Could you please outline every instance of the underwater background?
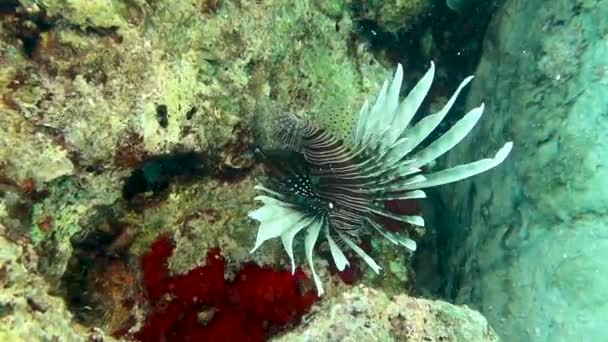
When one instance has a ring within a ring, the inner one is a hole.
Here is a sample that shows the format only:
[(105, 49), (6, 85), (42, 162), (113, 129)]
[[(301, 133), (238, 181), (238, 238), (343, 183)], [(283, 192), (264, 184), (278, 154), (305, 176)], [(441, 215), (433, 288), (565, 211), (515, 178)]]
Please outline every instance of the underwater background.
[[(608, 138), (608, 0), (0, 0), (0, 341), (605, 341), (608, 334)], [(421, 146), (429, 147), (481, 104), (484, 114), (466, 137), (437, 160), (419, 168), (423, 175), (492, 156), (508, 141), (514, 148), (499, 166), (470, 179), (426, 189), (426, 198), (384, 198), (383, 209), (397, 217), (424, 217), (424, 226), (384, 217), (379, 221), (386, 238), (378, 234), (357, 235), (357, 247), (299, 235), (293, 240), (294, 265), (278, 233), (251, 252), (264, 228), (257, 184), (272, 181), (271, 168), (298, 172), (306, 162), (277, 142), (277, 124), (290, 112), (344, 144), (356, 130), (361, 107), (367, 99), (373, 105), (386, 80), (399, 80), (396, 70), (402, 64), (402, 80), (393, 93), (404, 99), (434, 63), (434, 80), (412, 122), (413, 127), (441, 109), (467, 76), (475, 76)], [(390, 236), (404, 236), (409, 249), (392, 243)], [(350, 264), (345, 268), (336, 257), (341, 247)], [(315, 260), (309, 259), (309, 247), (314, 247)]]

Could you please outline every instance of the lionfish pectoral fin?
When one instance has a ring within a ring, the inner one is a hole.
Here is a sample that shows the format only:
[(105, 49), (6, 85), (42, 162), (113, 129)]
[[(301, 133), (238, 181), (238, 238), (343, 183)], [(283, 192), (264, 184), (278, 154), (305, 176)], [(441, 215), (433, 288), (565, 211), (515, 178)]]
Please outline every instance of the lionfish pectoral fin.
[(324, 290), (320, 278), (317, 273), (314, 266), (313, 255), (314, 247), (318, 238), (321, 229), (324, 224), (324, 220), (314, 220), (307, 230), (304, 242), (305, 244), (305, 252), (306, 256), (309, 266), (317, 291), (318, 296), (322, 296), (324, 294)]
[(256, 239), (254, 246), (250, 252), (252, 253), (266, 241), (281, 236), (296, 223), (302, 220), (303, 214), (298, 211), (293, 209), (290, 205), (272, 197), (264, 196), (258, 196), (254, 198), (265, 203), (262, 207), (252, 211), (248, 215), (249, 217), (260, 222)]
[(373, 220), (370, 219), (366, 221), (371, 226), (379, 233), (385, 238), (394, 244), (403, 246), (413, 252), (417, 250), (417, 243), (413, 240), (408, 237), (404, 236), (401, 234), (389, 231)]
[(384, 217), (411, 224), (417, 226), (424, 227), (424, 221), (423, 217), (416, 215), (402, 215), (393, 213), (385, 209), (378, 207), (370, 207), (369, 210), (373, 213)]
[(331, 236), (329, 228), (326, 225), (325, 229), (325, 233), (330, 249), (331, 254), (335, 264), (338, 271), (343, 271), (349, 264), (348, 260), (338, 245)]
[(507, 142), (496, 153), (494, 157), (479, 160), (471, 163), (463, 164), (447, 169), (425, 175), (426, 179), (415, 184), (407, 185), (402, 186), (403, 190), (420, 189), (451, 183), (476, 175), (491, 169), (502, 163), (512, 150), (513, 146), (513, 142)]
[(338, 233), (339, 235), (342, 240), (360, 257), (368, 264), (376, 274), (379, 274), (382, 267), (381, 267), (364, 251), (345, 235), (339, 232)]
[(295, 224), (281, 235), (281, 239), (283, 244), (284, 249), (288, 255), (291, 262), (292, 274), (296, 273), (295, 272), (295, 261), (293, 251), (293, 240), (298, 233), (303, 229), (309, 228), (311, 224), (313, 224), (315, 217), (303, 217), (299, 222)]

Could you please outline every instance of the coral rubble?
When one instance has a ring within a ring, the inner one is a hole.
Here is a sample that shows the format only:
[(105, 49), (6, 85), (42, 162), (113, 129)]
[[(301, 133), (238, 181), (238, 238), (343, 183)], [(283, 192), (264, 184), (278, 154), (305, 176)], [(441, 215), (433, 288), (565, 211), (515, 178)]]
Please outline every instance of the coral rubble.
[(322, 304), (312, 312), (306, 323), (291, 331), (272, 340), (276, 342), (301, 342), (324, 341), (332, 342), (345, 341), (349, 342), (362, 341), (424, 341), (495, 342), (500, 340), (482, 315), (466, 307), (459, 307), (446, 302), (412, 298), (403, 294), (390, 298), (382, 292), (362, 286), (357, 286)]
[[(99, 334), (71, 321), (72, 317), (61, 297), (49, 295), (49, 286), (45, 284), (45, 280), (36, 270), (37, 255), (27, 243), (21, 242), (12, 242), (1, 236), (0, 238), (0, 341), (50, 341), (54, 340), (85, 341)], [(4, 234), (6, 228), (0, 225), (0, 233)]]

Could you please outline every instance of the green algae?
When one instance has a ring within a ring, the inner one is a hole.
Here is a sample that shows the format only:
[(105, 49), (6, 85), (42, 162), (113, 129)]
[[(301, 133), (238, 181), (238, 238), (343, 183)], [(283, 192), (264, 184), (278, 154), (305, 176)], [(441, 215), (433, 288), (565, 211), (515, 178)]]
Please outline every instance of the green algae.
[[(100, 335), (72, 321), (72, 315), (67, 309), (62, 299), (49, 294), (49, 286), (45, 284), (44, 279), (36, 270), (37, 255), (29, 245), (11, 241), (0, 235), (0, 266), (3, 270), (3, 276), (0, 282), (3, 290), (0, 294), (0, 341), (29, 341), (33, 340), (44, 341), (57, 340), (86, 341)], [(5, 227), (0, 224), (0, 232), (5, 233)], [(115, 339), (110, 337), (105, 340), (112, 341)]]
[[(20, 1), (28, 11), (22, 25), (37, 25), (37, 39), (31, 51), (26, 52), (19, 36), (8, 26), (13, 24), (0, 20), (0, 82), (12, 85), (0, 106), (0, 172), (18, 185), (33, 178), (36, 190), (47, 194), (32, 202), (31, 225), (26, 234), (40, 254), (40, 269), (54, 285), (61, 277), (72, 254), (71, 237), (82, 232), (96, 231), (95, 220), (102, 207), (111, 207), (117, 218), (136, 233), (128, 254), (136, 260), (161, 233), (173, 237), (176, 252), (170, 260), (170, 269), (177, 274), (201, 264), (209, 248), (219, 246), (228, 263), (236, 266), (247, 260), (288, 268), (287, 258), (278, 244), (271, 244), (250, 256), (249, 252), (256, 234), (255, 225), (246, 215), (255, 205), (253, 188), (257, 171), (234, 183), (211, 177), (173, 182), (159, 198), (149, 193), (143, 194), (143, 207), (135, 208), (121, 195), (125, 179), (150, 156), (195, 150), (209, 157), (209, 174), (218, 175), (226, 168), (241, 170), (251, 166), (242, 156), (252, 142), (243, 140), (246, 136), (267, 134), (278, 108), (309, 115), (340, 137), (349, 138), (356, 113), (369, 94), (375, 93), (388, 73), (378, 64), (365, 45), (351, 38), (358, 29), (345, 0), (332, 3), (278, 0), (259, 2), (226, 1), (215, 7), (209, 2), (78, 0), (70, 1)], [(374, 252), (383, 262), (387, 273), (380, 277), (365, 275), (376, 285), (397, 290), (408, 281), (405, 265), (408, 255), (380, 242)], [(9, 224), (12, 220), (5, 193), (0, 201), (0, 222)], [(166, 111), (166, 121), (159, 119), (159, 107)], [(330, 278), (325, 266), (320, 272)]]
[[(25, 56), (16, 45), (3, 44), (1, 53), (9, 62), (9, 68), (1, 73), (3, 82), (10, 82), (23, 73), (29, 76), (10, 93), (12, 119), (4, 125), (12, 134), (3, 134), (0, 140), (5, 147), (24, 140), (22, 158), (3, 157), (10, 165), (7, 175), (20, 181), (34, 176), (37, 186), (51, 193), (49, 197), (34, 205), (31, 236), (37, 246), (52, 237), (53, 250), (65, 251), (59, 255), (69, 255), (69, 237), (79, 231), (96, 205), (121, 205), (120, 187), (130, 168), (117, 154), (139, 161), (149, 155), (188, 150), (203, 151), (220, 164), (212, 166), (218, 169), (239, 158), (239, 138), (234, 133), (237, 126), (250, 127), (256, 113), (271, 122), (273, 113), (265, 105), (277, 103), (289, 110), (307, 113), (327, 122), (352, 115), (368, 93), (377, 87), (383, 71), (363, 47), (348, 45), (354, 23), (347, 17), (327, 16), (306, 1), (272, 1), (261, 3), (225, 3), (211, 11), (205, 2), (71, 1), (23, 1), (35, 18), (46, 18), (49, 27), (42, 29), (32, 56)], [(140, 236), (153, 236), (163, 229), (175, 230), (175, 217), (186, 216), (195, 206), (197, 196), (205, 197), (202, 185), (168, 198), (183, 196), (176, 202), (163, 203), (160, 207), (171, 212), (163, 221), (149, 211), (140, 217)], [(229, 198), (205, 198), (209, 205), (223, 216), (246, 216), (241, 207), (247, 201), (243, 195)], [(242, 231), (231, 245), (246, 245), (252, 235), (251, 223), (243, 218), (235, 229)], [(52, 219), (52, 232), (43, 232), (36, 224), (48, 216)], [(158, 120), (158, 106), (166, 108), (166, 125)], [(60, 274), (65, 262), (55, 262), (50, 274)], [(348, 125), (334, 124), (338, 131), (346, 132)], [(1, 33), (15, 43), (9, 29)], [(30, 127), (27, 132), (16, 129), (25, 125)], [(225, 193), (233, 193), (227, 185)], [(45, 142), (33, 140), (32, 135)]]
[(419, 21), (423, 14), (429, 11), (433, 3), (431, 0), (369, 0), (363, 1), (360, 5), (362, 11), (361, 16), (368, 20), (372, 20), (381, 28), (386, 32), (395, 33), (404, 30), (410, 29), (415, 23)]

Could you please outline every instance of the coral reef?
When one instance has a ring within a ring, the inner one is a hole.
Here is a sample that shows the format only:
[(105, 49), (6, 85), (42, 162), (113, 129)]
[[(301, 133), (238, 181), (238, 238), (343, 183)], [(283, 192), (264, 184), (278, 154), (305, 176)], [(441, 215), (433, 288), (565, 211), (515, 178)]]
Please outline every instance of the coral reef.
[[(67, 309), (62, 298), (49, 295), (49, 288), (44, 279), (36, 270), (37, 256), (29, 244), (24, 241), (18, 242), (13, 242), (0, 235), (0, 299), (0, 341), (49, 341), (53, 340), (88, 341), (96, 336), (103, 336), (103, 333), (86, 328), (73, 322), (72, 315)], [(0, 233), (6, 233), (6, 228), (0, 224)], [(106, 341), (112, 341), (111, 337)]]
[(45, 197), (39, 201), (33, 203), (32, 224), (28, 235), (39, 252), (41, 260), (41, 271), (53, 279), (59, 279), (64, 272), (72, 251), (70, 237), (84, 229), (90, 218), (96, 215), (98, 207), (114, 204), (121, 193), (121, 184), (110, 174), (94, 175), (84, 172), (71, 177), (62, 177), (42, 185), (47, 193)]
[[(69, 237), (82, 229), (98, 205), (122, 205), (120, 184), (135, 169), (156, 156), (177, 153), (204, 152), (207, 170), (211, 175), (251, 168), (251, 160), (242, 155), (249, 147), (254, 113), (261, 114), (260, 123), (273, 114), (267, 103), (280, 103), (290, 108), (316, 113), (340, 112), (360, 101), (365, 93), (377, 87), (381, 68), (361, 46), (349, 43), (353, 24), (347, 14), (338, 18), (325, 16), (312, 4), (302, 1), (265, 1), (260, 3), (206, 2), (114, 2), (106, 7), (105, 2), (75, 1), (24, 1), (6, 7), (0, 19), (0, 83), (7, 85), (1, 105), (0, 159), (2, 176), (18, 185), (32, 179), (37, 190), (48, 191), (49, 196), (31, 205), (31, 236), (36, 245), (49, 252), (52, 262), (45, 262), (45, 273), (57, 279), (62, 275), (71, 252)], [(231, 216), (243, 205), (242, 196), (226, 196), (219, 212)], [(175, 207), (170, 199), (159, 205), (183, 219), (200, 208), (187, 206)], [(153, 222), (155, 215), (139, 215), (143, 227), (153, 227), (151, 232), (141, 230), (142, 236), (154, 235), (160, 227), (179, 226)], [(195, 202), (199, 193), (181, 188), (172, 198), (180, 198), (179, 204)], [(10, 228), (14, 217), (0, 217)], [(239, 229), (248, 231), (248, 224), (242, 224)], [(22, 27), (29, 27), (28, 35), (24, 35)], [(224, 191), (236, 194), (229, 186)]]
[(166, 263), (173, 250), (172, 242), (166, 237), (162, 237), (152, 244), (151, 251), (143, 256), (142, 261), (144, 287), (152, 309), (147, 321), (141, 330), (134, 335), (137, 339), (143, 341), (163, 341), (167, 340), (184, 341), (264, 341), (271, 334), (275, 333), (288, 323), (293, 323), (309, 310), (316, 297), (313, 289), (301, 290), (308, 279), (301, 270), (297, 269), (293, 275), (286, 271), (275, 271), (270, 268), (263, 268), (251, 263), (243, 265), (231, 281), (225, 278), (225, 264), (219, 249), (213, 249), (208, 252), (205, 265), (178, 276), (170, 276)]
[(140, 296), (138, 274), (131, 266), (128, 253), (130, 245), (134, 241), (135, 231), (132, 227), (116, 219), (121, 215), (109, 206), (97, 208), (95, 216), (88, 221), (88, 228), (72, 236), (71, 241), (73, 252), (61, 280), (61, 290), (70, 309), (78, 322), (87, 325), (95, 325), (111, 333), (130, 327), (137, 318), (134, 308), (137, 301)]
[(276, 342), (335, 341), (455, 341), (465, 342), (472, 341), (484, 342), (499, 341), (497, 336), (482, 315), (466, 307), (460, 307), (444, 302), (413, 298), (402, 294), (390, 299), (382, 292), (362, 286), (357, 286), (322, 304), (314, 309), (305, 323), (294, 330), (271, 340)]
[(410, 28), (419, 20), (421, 16), (430, 11), (433, 2), (430, 0), (392, 0), (388, 1), (378, 0), (358, 0), (353, 3), (358, 9), (360, 20), (367, 20), (372, 21), (385, 31), (395, 33), (401, 30), (406, 30)]
[[(176, 251), (170, 258), (169, 267), (173, 273), (182, 273), (188, 271), (204, 261), (208, 250), (215, 247), (219, 247), (228, 264), (237, 266), (242, 261), (251, 259), (248, 254), (249, 246), (242, 241), (253, 241), (251, 224), (245, 213), (253, 207), (253, 181), (249, 178), (235, 184), (216, 179), (205, 179), (204, 181), (172, 188), (170, 195), (159, 205), (150, 206), (137, 213), (129, 212), (127, 221), (137, 227), (138, 235), (130, 250), (133, 255), (140, 255), (146, 252), (151, 244), (159, 234), (168, 233), (175, 239)], [(275, 264), (277, 260), (273, 253), (266, 255), (255, 255), (254, 260), (260, 264)]]
[[(78, 340), (97, 337), (74, 323), (62, 302), (46, 292), (62, 293), (78, 322), (118, 333), (146, 314), (137, 304), (138, 264), (134, 261), (147, 252), (159, 235), (172, 236), (175, 245), (165, 270), (172, 279), (204, 267), (208, 251), (220, 247), (227, 277), (238, 283), (237, 273), (242, 267), (253, 278), (267, 271), (289, 269), (289, 262), (277, 244), (270, 243), (264, 251), (248, 255), (256, 231), (246, 214), (253, 208), (253, 185), (258, 172), (250, 152), (254, 143), (264, 141), (265, 126), (277, 112), (275, 108), (309, 114), (338, 136), (347, 136), (354, 119), (351, 114), (370, 92), (376, 91), (387, 74), (369, 51), (365, 41), (358, 38), (360, 18), (352, 15), (349, 1), (269, 1), (10, 0), (0, 5), (0, 222), (6, 229), (1, 233), (27, 250), (34, 248), (38, 256), (18, 278), (31, 280), (19, 285), (54, 304), (43, 313), (35, 310), (14, 287), (6, 291), (17, 303), (1, 317), (0, 331), (10, 338)], [(382, 242), (372, 241), (365, 248), (381, 260), (394, 260), (383, 277), (374, 277), (359, 266), (338, 275), (350, 283), (362, 278), (374, 285), (401, 291), (410, 279), (406, 266), (408, 254), (395, 255), (393, 247)], [(393, 3), (410, 24), (424, 9), (424, 1)], [(325, 286), (329, 297), (345, 289), (336, 276)], [(334, 271), (325, 265), (330, 256), (328, 250), (318, 262), (320, 277)], [(386, 7), (368, 13), (386, 18), (396, 26), (397, 21)], [(213, 310), (199, 313), (202, 320), (214, 316)], [(260, 268), (247, 268), (247, 262), (255, 262)]]

